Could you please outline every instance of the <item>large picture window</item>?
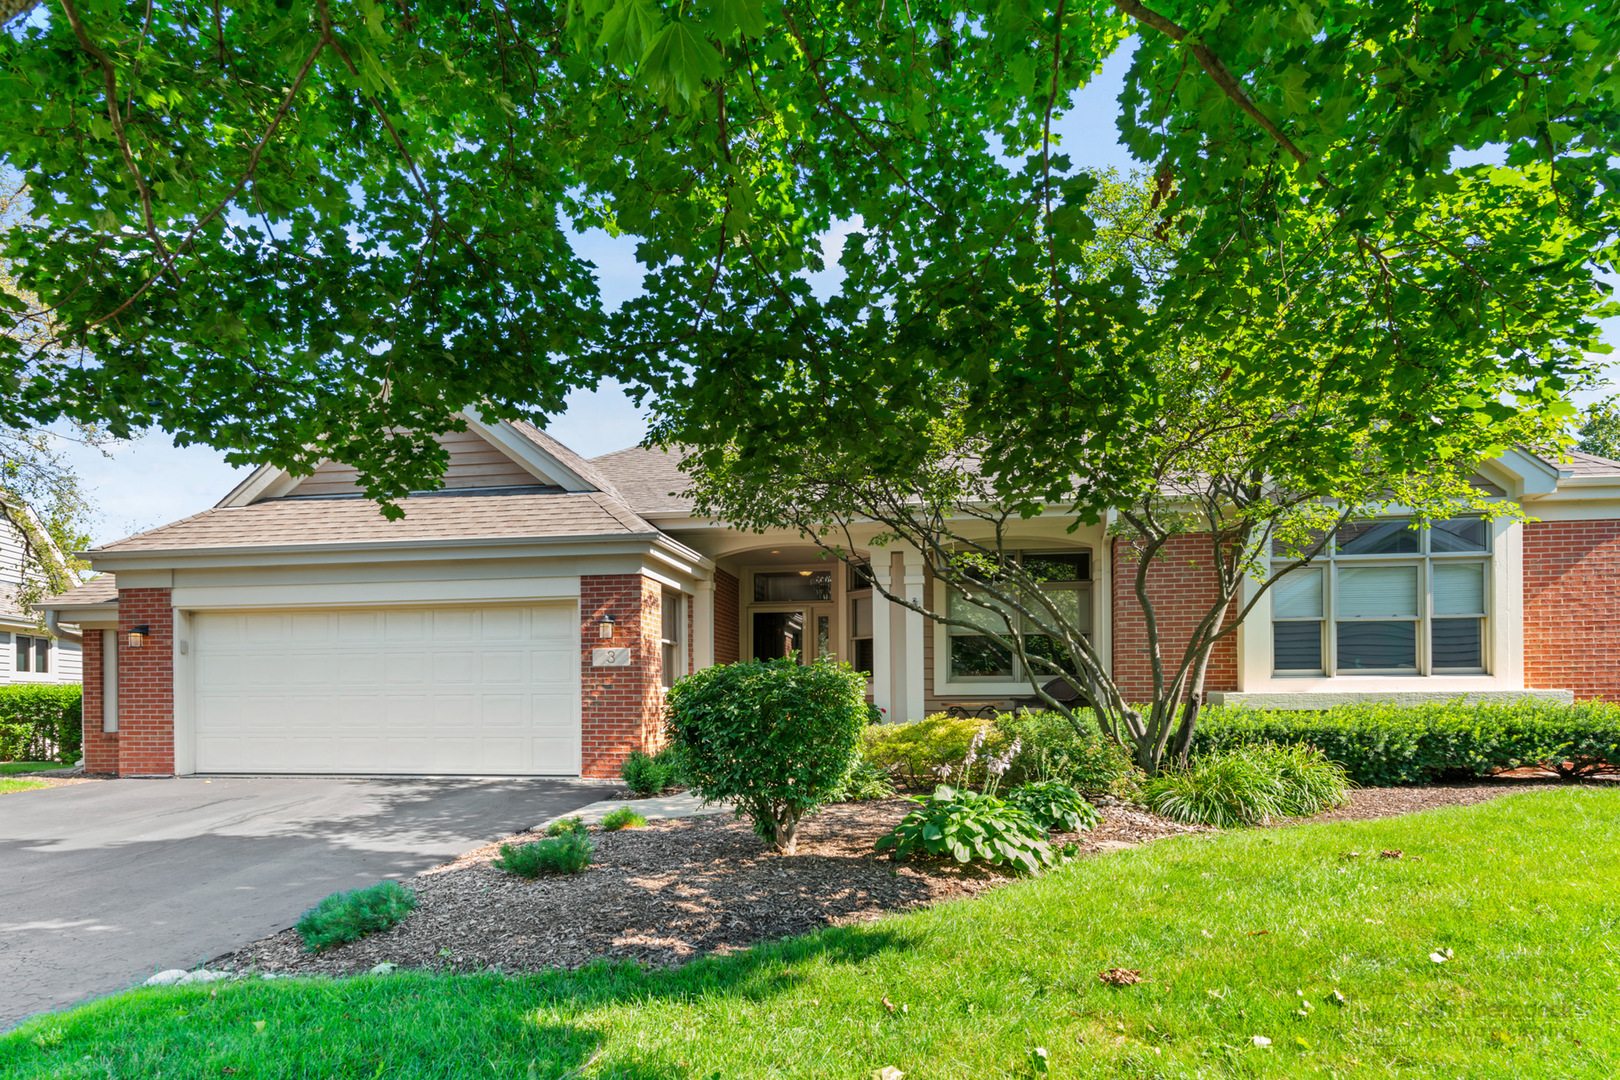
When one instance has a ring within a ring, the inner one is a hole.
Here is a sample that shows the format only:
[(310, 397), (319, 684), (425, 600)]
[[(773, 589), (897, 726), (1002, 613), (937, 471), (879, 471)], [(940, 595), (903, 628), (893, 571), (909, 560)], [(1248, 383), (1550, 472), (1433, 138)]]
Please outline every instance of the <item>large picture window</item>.
[[(969, 626), (947, 625), (949, 648), (949, 681), (1020, 682), (1027, 677), (1014, 653), (994, 639), (972, 628), (1005, 636), (1006, 624), (1001, 615), (953, 592), (948, 601), (948, 617), (967, 622)], [(1042, 591), (1071, 625), (1087, 636), (1092, 632), (1090, 552), (1083, 551), (1054, 552), (1021, 552), (1014, 556), (1026, 572), (1040, 578)], [(1070, 671), (1073, 665), (1061, 643), (1040, 631), (1037, 625), (1019, 616), (1025, 649), (1031, 655), (1048, 659), (1061, 671)], [(1037, 678), (1049, 669), (1035, 672)]]
[(1488, 618), (1489, 532), (1484, 519), (1459, 517), (1420, 530), (1403, 518), (1346, 524), (1313, 564), (1287, 573), (1272, 585), (1273, 670), (1282, 676), (1369, 674), (1466, 674), (1486, 671), (1485, 643)]

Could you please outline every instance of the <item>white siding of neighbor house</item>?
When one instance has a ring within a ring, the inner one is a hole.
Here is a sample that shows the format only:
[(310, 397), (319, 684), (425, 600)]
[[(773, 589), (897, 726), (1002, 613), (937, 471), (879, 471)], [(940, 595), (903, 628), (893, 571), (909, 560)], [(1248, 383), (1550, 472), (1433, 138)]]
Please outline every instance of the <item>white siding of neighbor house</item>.
[(45, 673), (15, 671), (15, 637), (20, 633), (35, 637), (47, 636), (31, 619), (17, 609), (16, 594), (24, 580), (27, 548), (21, 532), (8, 517), (0, 514), (0, 630), (6, 639), (0, 645), (0, 684), (22, 683), (77, 684), (82, 679), (82, 647), (79, 641), (63, 637), (52, 642), (50, 650), (50, 670)]

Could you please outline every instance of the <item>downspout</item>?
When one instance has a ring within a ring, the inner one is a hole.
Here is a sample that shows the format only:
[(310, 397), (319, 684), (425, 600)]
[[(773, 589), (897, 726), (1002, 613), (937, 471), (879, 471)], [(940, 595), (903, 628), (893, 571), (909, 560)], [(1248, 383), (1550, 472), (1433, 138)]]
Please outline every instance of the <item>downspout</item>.
[(60, 613), (55, 609), (47, 609), (45, 613), (44, 625), (49, 634), (57, 638), (65, 638), (82, 643), (82, 633), (68, 631), (61, 626), (59, 621)]

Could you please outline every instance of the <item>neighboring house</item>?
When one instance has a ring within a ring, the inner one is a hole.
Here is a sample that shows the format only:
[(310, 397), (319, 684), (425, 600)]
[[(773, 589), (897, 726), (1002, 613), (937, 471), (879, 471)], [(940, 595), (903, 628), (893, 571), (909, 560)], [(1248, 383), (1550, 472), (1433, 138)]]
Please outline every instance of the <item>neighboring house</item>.
[[(81, 676), (81, 650), (79, 633), (74, 626), (58, 626), (55, 633), (45, 628), (38, 617), (25, 609), (29, 581), (35, 581), (34, 591), (37, 596), (37, 559), (30, 557), (31, 541), (12, 515), (27, 513), (0, 502), (0, 684), (24, 683), (77, 684)], [(52, 543), (42, 529), (31, 529), (41, 543)], [(53, 544), (47, 557), (60, 561), (62, 556)]]
[[(283, 773), (613, 776), (628, 752), (659, 745), (665, 687), (687, 671), (748, 656), (838, 656), (871, 673), (873, 699), (893, 719), (915, 718), (949, 703), (1006, 702), (1030, 690), (982, 641), (875, 598), (868, 582), (789, 532), (755, 534), (693, 517), (674, 457), (637, 448), (586, 461), (530, 425), (470, 421), (467, 433), (442, 437), (452, 457), (443, 490), (403, 499), (404, 519), (389, 523), (356, 490), (353, 471), (328, 463), (304, 479), (268, 467), (254, 473), (212, 510), (90, 551), (102, 576), (46, 605), (85, 628), (85, 746), (89, 769), (126, 774)], [(1334, 556), (1285, 584), (1217, 654), (1208, 683), (1213, 698), (1295, 708), (1356, 699), (1485, 696), (1620, 697), (1620, 463), (1582, 455), (1562, 466), (1516, 452), (1481, 466), (1479, 483), (1540, 520), (1464, 519), (1421, 534), (1388, 519), (1358, 529)], [(1048, 588), (1070, 591), (1129, 697), (1147, 690), (1141, 616), (1129, 591), (1128, 544), (1054, 517), (1026, 522), (1020, 549), (1050, 562)], [(1151, 573), (1166, 625), (1173, 625), (1205, 588), (1191, 537)], [(932, 606), (945, 600), (917, 552), (874, 549), (871, 573)]]

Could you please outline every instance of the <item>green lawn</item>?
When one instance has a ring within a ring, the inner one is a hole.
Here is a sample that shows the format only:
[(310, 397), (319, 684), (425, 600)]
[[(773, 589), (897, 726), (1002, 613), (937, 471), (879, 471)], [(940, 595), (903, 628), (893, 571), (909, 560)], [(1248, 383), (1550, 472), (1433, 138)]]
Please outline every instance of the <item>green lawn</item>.
[[(891, 1064), (911, 1078), (1031, 1077), (1030, 1051), (1044, 1046), (1055, 1077), (1610, 1077), (1620, 1074), (1620, 792), (1586, 788), (1525, 794), (1478, 806), (1395, 819), (1179, 839), (1083, 862), (984, 897), (866, 926), (838, 929), (669, 972), (645, 974), (629, 965), (524, 977), (407, 974), (342, 981), (284, 980), (132, 992), (36, 1021), (0, 1041), (0, 1073), (10, 1077), (620, 1077), (638, 1080), (785, 1077), (862, 1079)], [(1096, 973), (1113, 966), (1141, 969), (1146, 981), (1126, 989), (1101, 986)], [(1378, 859), (1379, 849), (1404, 849), (1404, 859)], [(1429, 955), (1445, 948), (1455, 958), (1437, 965)]]
[(42, 781), (23, 779), (0, 779), (0, 794), (44, 788), (51, 786)]
[(0, 776), (20, 774), (34, 772), (67, 768), (68, 766), (58, 762), (0, 762)]

